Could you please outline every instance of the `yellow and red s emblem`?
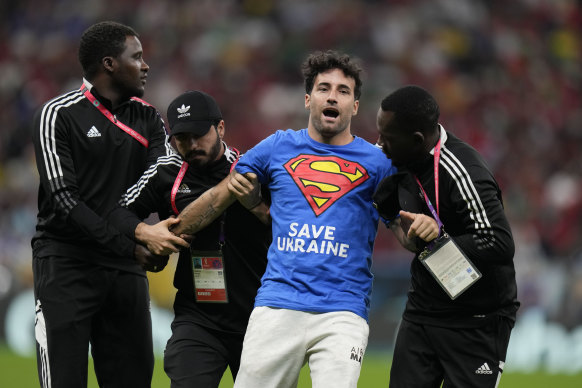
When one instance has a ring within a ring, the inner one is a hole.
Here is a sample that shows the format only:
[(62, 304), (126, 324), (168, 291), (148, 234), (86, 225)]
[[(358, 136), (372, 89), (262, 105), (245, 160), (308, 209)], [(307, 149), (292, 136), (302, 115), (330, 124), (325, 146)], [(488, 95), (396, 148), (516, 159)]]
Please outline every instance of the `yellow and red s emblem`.
[(321, 214), (340, 198), (367, 180), (369, 176), (365, 168), (359, 163), (332, 156), (319, 156), (302, 154), (288, 161), (284, 166), (310, 205), (316, 216)]

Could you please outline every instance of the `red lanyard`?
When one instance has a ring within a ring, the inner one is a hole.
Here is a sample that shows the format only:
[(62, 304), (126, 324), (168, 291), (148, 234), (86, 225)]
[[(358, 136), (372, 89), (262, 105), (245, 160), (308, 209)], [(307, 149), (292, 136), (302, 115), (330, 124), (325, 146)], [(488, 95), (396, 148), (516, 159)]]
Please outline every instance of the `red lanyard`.
[[(435, 219), (437, 219), (440, 214), (439, 201), (439, 174), (438, 169), (440, 158), (441, 145), (440, 138), (435, 147), (434, 154), (434, 174), (435, 190), (436, 212)], [(430, 201), (419, 179), (415, 175), (415, 178), (420, 187), (429, 206), (429, 208), (432, 208)], [(433, 213), (435, 209), (431, 209)]]
[(98, 101), (89, 91), (87, 87), (83, 84), (80, 89), (88, 100), (108, 119), (114, 124), (125, 132), (131, 136), (147, 148), (149, 144), (148, 140), (131, 128), (117, 120), (117, 118)]
[(435, 147), (434, 154), (434, 170), (435, 192), (435, 198), (437, 210), (437, 214), (440, 215), (440, 210), (439, 212), (440, 207), (439, 200), (439, 174), (438, 170), (440, 158), (441, 145), (440, 138)]
[(177, 208), (175, 200), (177, 192), (185, 175), (188, 168), (188, 163), (184, 161), (172, 188), (171, 193), (171, 204), (172, 208), (176, 215), (179, 215), (180, 212)]
[[(172, 208), (176, 215), (179, 215), (179, 211), (177, 208), (175, 200), (178, 190), (184, 177), (189, 166), (187, 162), (184, 161), (178, 174), (176, 178), (173, 186), (171, 192), (171, 204)], [(238, 161), (240, 154), (236, 148), (230, 147), (228, 148), (236, 153), (236, 158), (235, 162), (231, 166), (230, 170), (231, 172)]]

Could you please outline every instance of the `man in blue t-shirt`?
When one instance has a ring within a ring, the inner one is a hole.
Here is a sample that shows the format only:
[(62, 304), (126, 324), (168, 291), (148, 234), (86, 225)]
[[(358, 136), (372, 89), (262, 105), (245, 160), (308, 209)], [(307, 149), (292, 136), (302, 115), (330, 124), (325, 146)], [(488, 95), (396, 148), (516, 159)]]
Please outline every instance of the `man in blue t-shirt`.
[[(307, 129), (278, 131), (261, 142), (241, 157), (232, 176), (208, 191), (181, 212), (174, 233), (194, 233), (215, 217), (234, 200), (247, 196), (246, 204), (259, 204), (261, 200), (249, 201), (248, 197), (257, 194), (257, 182), (268, 187), (271, 195), (270, 215), (272, 219), (273, 241), (269, 249), (267, 269), (262, 279), (245, 337), (240, 369), (234, 387), (296, 387), (299, 371), (305, 363), (309, 363), (313, 386), (356, 387), (368, 338), (368, 316), (372, 286), (371, 259), (379, 217), (373, 205), (372, 196), (379, 182), (396, 171), (379, 148), (351, 134), (350, 126), (352, 117), (357, 114), (361, 90), (360, 67), (347, 55), (328, 51), (314, 53), (302, 64), (306, 90), (305, 107), (310, 113)], [(414, 222), (422, 223), (424, 215)]]

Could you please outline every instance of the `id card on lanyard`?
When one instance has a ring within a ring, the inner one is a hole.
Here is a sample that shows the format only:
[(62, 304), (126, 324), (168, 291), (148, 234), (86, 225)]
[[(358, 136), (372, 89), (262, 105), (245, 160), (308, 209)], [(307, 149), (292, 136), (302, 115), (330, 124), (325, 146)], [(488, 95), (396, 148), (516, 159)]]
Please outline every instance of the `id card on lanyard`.
[[(228, 297), (222, 248), (225, 242), (224, 231), (225, 211), (221, 217), (219, 240), (219, 250), (213, 251), (191, 251), (192, 272), (194, 288), (194, 295), (196, 302), (217, 303), (228, 303)], [(183, 179), (189, 167), (188, 163), (184, 161), (176, 178), (170, 196), (171, 205), (175, 214), (178, 215), (179, 211), (176, 204), (176, 196)]]
[(192, 251), (191, 258), (192, 262), (194, 286), (195, 296), (196, 302), (223, 303), (228, 303), (228, 297), (226, 285), (224, 262), (221, 249), (217, 251)]
[(419, 259), (451, 299), (455, 299), (481, 277), (481, 273), (477, 269), (449, 236), (445, 232), (441, 236), (436, 239), (430, 249), (427, 248), (420, 254)]
[(442, 232), (435, 240), (430, 242), (424, 250), (419, 256), (419, 259), (450, 298), (454, 300), (466, 290), (481, 277), (481, 274), (469, 259), (448, 234), (444, 230), (444, 226), (439, 217), (439, 178), (438, 169), (440, 157), (440, 139), (435, 148), (434, 163), (435, 193), (437, 208), (436, 212), (419, 179), (415, 175), (415, 178), (423, 193), (425, 200), (439, 227)]
[(193, 275), (193, 279), (196, 302), (228, 303), (228, 297), (224, 261), (222, 250), (225, 241), (224, 236), (224, 229), (225, 213), (223, 213), (220, 224), (219, 247), (218, 251), (192, 251), (191, 256)]

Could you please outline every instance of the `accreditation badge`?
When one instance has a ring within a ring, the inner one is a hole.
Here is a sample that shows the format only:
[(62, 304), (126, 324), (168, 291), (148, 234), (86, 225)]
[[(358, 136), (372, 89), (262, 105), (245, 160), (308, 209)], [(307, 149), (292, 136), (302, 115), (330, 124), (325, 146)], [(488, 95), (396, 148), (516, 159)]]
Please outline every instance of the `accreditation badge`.
[(221, 303), (227, 303), (228, 299), (226, 285), (225, 272), (223, 256), (221, 251), (192, 251), (192, 264), (195, 296), (196, 302)]
[(440, 285), (447, 293), (451, 299), (455, 299), (466, 290), (481, 277), (481, 274), (473, 264), (459, 248), (455, 242), (445, 232), (443, 235), (436, 239), (434, 245), (429, 249), (425, 249), (419, 256), (420, 260)]

